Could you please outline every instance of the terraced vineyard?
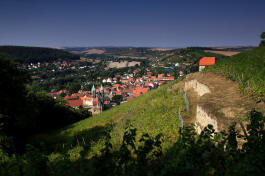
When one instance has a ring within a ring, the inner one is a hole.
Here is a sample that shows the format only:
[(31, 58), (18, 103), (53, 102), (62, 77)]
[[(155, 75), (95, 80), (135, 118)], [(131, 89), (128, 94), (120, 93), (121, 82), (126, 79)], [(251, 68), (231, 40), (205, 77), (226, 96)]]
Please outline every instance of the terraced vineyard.
[(265, 101), (265, 47), (261, 47), (253, 50), (241, 53), (225, 59), (218, 61), (214, 66), (206, 68), (206, 71), (211, 71), (223, 75), (232, 80), (238, 83), (243, 93), (251, 96), (255, 97), (257, 101)]

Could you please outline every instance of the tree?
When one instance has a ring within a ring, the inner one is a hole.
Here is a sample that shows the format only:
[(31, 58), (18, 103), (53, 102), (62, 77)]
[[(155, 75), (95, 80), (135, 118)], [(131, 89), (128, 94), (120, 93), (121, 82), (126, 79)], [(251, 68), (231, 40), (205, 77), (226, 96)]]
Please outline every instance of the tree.
[(261, 37), (262, 40), (261, 41), (259, 46), (262, 47), (260, 46), (265, 46), (265, 32), (263, 32), (260, 37)]
[(13, 135), (15, 132), (13, 128), (13, 127), (17, 125), (14, 123), (19, 123), (19, 121), (14, 120), (17, 119), (19, 120), (22, 115), (26, 100), (26, 95), (27, 91), (26, 89), (26, 85), (29, 81), (29, 76), (24, 72), (18, 69), (17, 70), (17, 66), (13, 61), (7, 60), (2, 56), (0, 56), (0, 95), (1, 99), (0, 104), (0, 113), (2, 116), (1, 121), (2, 125), (3, 125), (1, 129), (4, 134), (9, 135)]
[(264, 39), (265, 39), (265, 33), (264, 31), (261, 35), (261, 38)]
[(11, 151), (10, 144), (9, 146), (7, 140), (4, 141), (2, 137), (13, 137), (18, 151), (23, 151), (24, 146), (29, 136), (45, 131), (68, 125), (90, 116), (89, 112), (77, 111), (64, 105), (64, 102), (59, 100), (55, 100), (45, 92), (34, 92), (26, 88), (27, 84), (30, 80), (28, 74), (18, 69), (15, 63), (0, 56), (0, 95), (1, 99), (0, 104), (0, 150), (3, 149), (10, 153)]
[(114, 97), (113, 95), (112, 102), (115, 102), (118, 106), (123, 99), (123, 96), (121, 95), (115, 95)]
[(77, 82), (73, 83), (72, 83), (69, 88), (69, 92), (71, 93), (75, 93), (79, 91), (81, 88), (81, 84)]

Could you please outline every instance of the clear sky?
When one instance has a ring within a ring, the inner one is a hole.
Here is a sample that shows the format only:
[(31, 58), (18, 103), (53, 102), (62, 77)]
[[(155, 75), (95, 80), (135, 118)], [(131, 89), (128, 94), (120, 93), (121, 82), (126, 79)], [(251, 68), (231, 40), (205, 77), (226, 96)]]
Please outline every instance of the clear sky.
[(66, 46), (135, 46), (158, 47), (175, 47), (198, 46), (239, 46), (248, 45), (257, 46), (260, 40), (259, 36), (265, 29), (265, 0), (0, 0), (0, 45), (16, 45), (39, 46), (53, 47)]

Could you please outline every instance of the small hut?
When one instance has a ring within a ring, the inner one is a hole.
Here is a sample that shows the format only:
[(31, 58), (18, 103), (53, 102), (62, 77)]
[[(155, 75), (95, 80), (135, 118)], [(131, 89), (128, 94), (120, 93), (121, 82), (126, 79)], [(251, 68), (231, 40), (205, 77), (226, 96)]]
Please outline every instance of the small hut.
[(199, 62), (199, 71), (201, 71), (207, 66), (216, 64), (215, 63), (215, 57), (203, 57)]

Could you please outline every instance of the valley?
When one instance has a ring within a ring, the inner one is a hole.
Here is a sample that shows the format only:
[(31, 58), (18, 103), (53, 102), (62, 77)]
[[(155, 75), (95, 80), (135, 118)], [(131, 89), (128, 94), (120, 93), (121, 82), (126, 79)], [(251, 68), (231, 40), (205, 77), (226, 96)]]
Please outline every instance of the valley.
[[(234, 147), (229, 145), (229, 135), (235, 134), (239, 137), (233, 139), (238, 149), (243, 151), (244, 146), (248, 145), (243, 128), (248, 130), (246, 135), (252, 135), (249, 125), (253, 124), (253, 116), (260, 118), (265, 113), (263, 68), (250, 73), (248, 69), (261, 67), (264, 61), (265, 48), (258, 48), (232, 56), (225, 56), (212, 53), (206, 53), (201, 49), (188, 49), (165, 50), (144, 62), (136, 66), (120, 68), (107, 68), (106, 62), (134, 62), (132, 58), (118, 58), (103, 55), (97, 56), (93, 54), (91, 58), (87, 56), (78, 62), (59, 61), (51, 63), (32, 63), (19, 65), (20, 69), (29, 71), (36, 85), (53, 78), (59, 78), (60, 76), (89, 74), (80, 80), (75, 89), (65, 87), (62, 83), (62, 88), (49, 92), (49, 100), (61, 103), (66, 101), (74, 113), (80, 113), (80, 120), (74, 123), (64, 122), (68, 125), (57, 128), (52, 128), (48, 131), (39, 131), (26, 137), (28, 143), (36, 150), (34, 155), (46, 157), (44, 166), (48, 164), (54, 172), (66, 167), (67, 163), (72, 167), (66, 172), (82, 174), (81, 166), (96, 173), (115, 166), (121, 169), (122, 165), (119, 161), (128, 157), (133, 163), (128, 167), (148, 168), (145, 173), (161, 172), (160, 168), (170, 171), (175, 168), (181, 168), (181, 162), (194, 163), (194, 156), (185, 161), (177, 157), (180, 151), (185, 158), (191, 153), (195, 155), (210, 144), (213, 151), (210, 155), (212, 157), (227, 150), (217, 148), (225, 140), (227, 147)], [(217, 60), (215, 64), (206, 67), (198, 73), (201, 57)], [(108, 103), (115, 105), (111, 108), (101, 109), (100, 113), (96, 112), (94, 108), (99, 106), (100, 97), (102, 92), (104, 96), (111, 99), (102, 102), (104, 108)], [(142, 163), (139, 159), (144, 155), (148, 155), (144, 161), (154, 162), (154, 166)], [(75, 105), (71, 106), (72, 101), (80, 101), (83, 107)], [(178, 164), (172, 168), (168, 168), (162, 163)], [(98, 166), (99, 162), (108, 163), (112, 166)], [(244, 59), (245, 63), (238, 66), (238, 61)], [(88, 87), (84, 88), (82, 80), (86, 81)], [(24, 160), (29, 160), (27, 156), (23, 154)], [(252, 56), (252, 64), (247, 60)], [(122, 99), (113, 100), (120, 95)], [(86, 111), (91, 108), (91, 115)], [(227, 138), (224, 131), (229, 132)], [(94, 100), (99, 101), (93, 106)], [(185, 99), (186, 93), (189, 104)], [(110, 173), (121, 171), (107, 171)], [(59, 106), (66, 107), (64, 103)], [(214, 165), (209, 168), (216, 169)], [(239, 125), (240, 121), (244, 127)], [(51, 78), (47, 77), (51, 73)], [(67, 84), (71, 86), (71, 81)], [(143, 147), (147, 151), (142, 151)], [(175, 161), (176, 156), (179, 160)], [(92, 100), (92, 104), (88, 102)]]

